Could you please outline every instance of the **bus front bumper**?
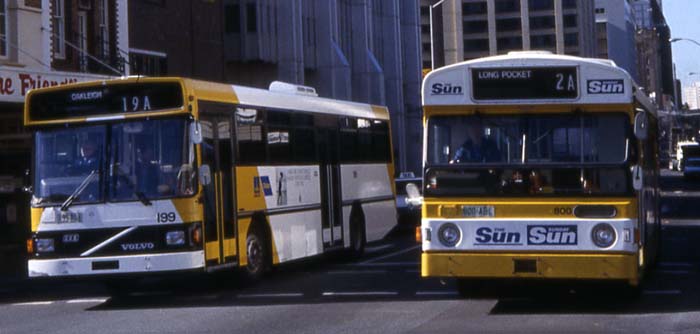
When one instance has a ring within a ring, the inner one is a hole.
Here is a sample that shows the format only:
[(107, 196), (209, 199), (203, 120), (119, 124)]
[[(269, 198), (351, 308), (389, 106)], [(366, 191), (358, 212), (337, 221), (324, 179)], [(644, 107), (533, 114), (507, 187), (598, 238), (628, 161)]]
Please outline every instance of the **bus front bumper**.
[(528, 279), (548, 278), (553, 279), (594, 280), (609, 280), (626, 281), (631, 285), (636, 286), (639, 282), (637, 256), (633, 254), (567, 254), (545, 253), (540, 254), (496, 253), (424, 253), (422, 255), (421, 273), (423, 277), (485, 278)]
[(28, 271), (29, 277), (46, 277), (77, 276), (115, 274), (125, 274), (159, 272), (191, 270), (204, 268), (204, 251), (152, 254), (80, 258), (38, 259), (32, 259), (28, 261)]

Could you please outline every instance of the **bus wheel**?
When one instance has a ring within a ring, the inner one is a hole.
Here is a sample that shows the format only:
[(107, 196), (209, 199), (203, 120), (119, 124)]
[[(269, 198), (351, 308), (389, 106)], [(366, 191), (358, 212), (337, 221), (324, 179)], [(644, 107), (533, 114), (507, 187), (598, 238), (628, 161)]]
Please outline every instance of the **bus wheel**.
[(350, 257), (357, 258), (363, 255), (366, 242), (365, 227), (364, 216), (361, 211), (354, 211), (351, 215), (350, 226)]
[(250, 281), (257, 281), (262, 277), (270, 266), (270, 257), (268, 243), (267, 239), (259, 226), (253, 226), (248, 234), (246, 241), (247, 258), (246, 275)]

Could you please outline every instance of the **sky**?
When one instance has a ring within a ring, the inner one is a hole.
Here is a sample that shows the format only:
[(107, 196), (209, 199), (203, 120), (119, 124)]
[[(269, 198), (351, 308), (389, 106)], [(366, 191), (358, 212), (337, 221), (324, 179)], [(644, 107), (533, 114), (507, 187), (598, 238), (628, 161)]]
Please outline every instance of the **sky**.
[[(700, 0), (663, 0), (663, 9), (666, 20), (671, 30), (671, 34), (673, 38), (687, 38), (692, 39), (700, 43)], [(672, 43), (673, 51), (673, 58), (676, 65), (677, 76), (682, 82), (682, 86), (688, 86), (691, 82), (700, 81), (700, 46), (688, 41), (680, 41)], [(690, 72), (697, 72), (697, 75), (689, 75)]]

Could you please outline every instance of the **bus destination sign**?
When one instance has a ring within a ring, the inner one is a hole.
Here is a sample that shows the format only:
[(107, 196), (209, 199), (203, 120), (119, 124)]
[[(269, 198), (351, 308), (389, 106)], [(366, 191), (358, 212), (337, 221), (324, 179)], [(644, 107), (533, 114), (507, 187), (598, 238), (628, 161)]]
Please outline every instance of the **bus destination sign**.
[(545, 99), (574, 99), (578, 97), (577, 67), (520, 67), (518, 68), (472, 68), (472, 74), (473, 100), (522, 100)]
[(145, 83), (119, 84), (96, 87), (58, 90), (33, 94), (29, 102), (29, 115), (31, 120), (38, 121), (125, 113), (145, 112), (180, 108), (185, 104), (180, 84), (175, 82), (162, 82), (154, 83)]

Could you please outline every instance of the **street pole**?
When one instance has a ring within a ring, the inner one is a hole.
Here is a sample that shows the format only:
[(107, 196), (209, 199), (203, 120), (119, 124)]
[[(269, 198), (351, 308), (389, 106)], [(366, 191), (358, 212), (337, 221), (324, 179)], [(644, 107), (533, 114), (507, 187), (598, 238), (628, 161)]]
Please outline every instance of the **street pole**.
[(435, 70), (435, 52), (434, 41), (433, 20), (433, 9), (441, 5), (445, 0), (441, 0), (437, 2), (437, 3), (429, 5), (429, 17), (430, 35), (431, 57), (431, 70)]

